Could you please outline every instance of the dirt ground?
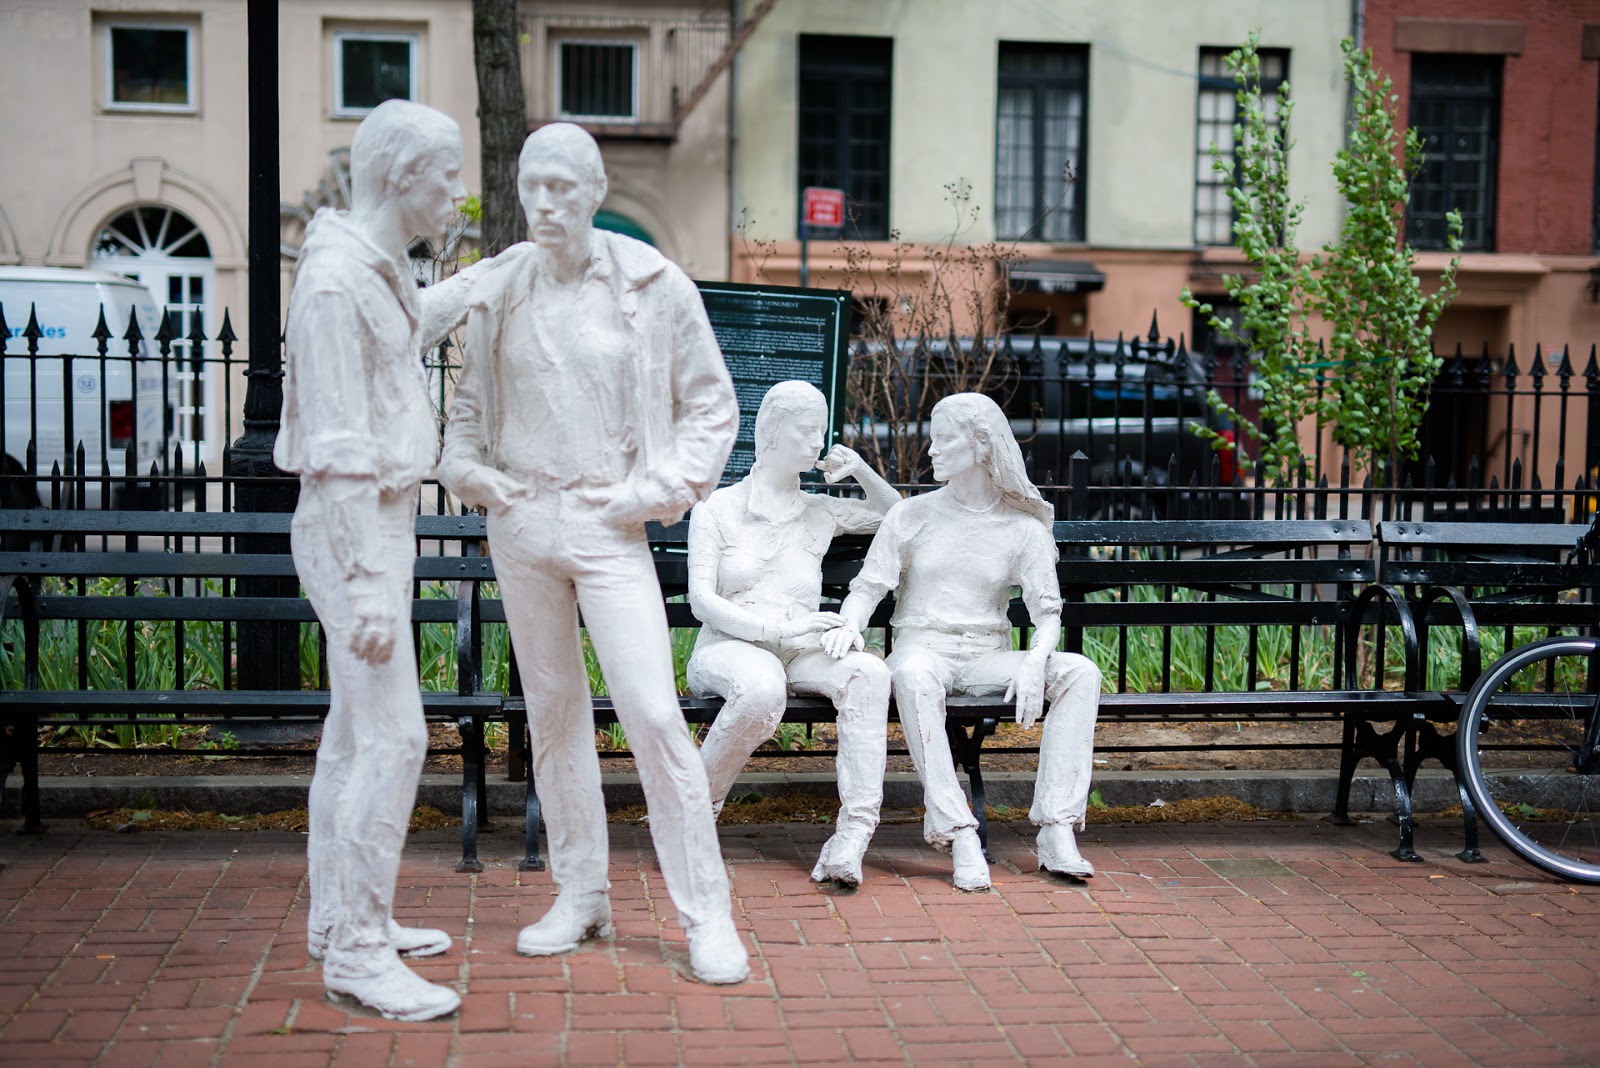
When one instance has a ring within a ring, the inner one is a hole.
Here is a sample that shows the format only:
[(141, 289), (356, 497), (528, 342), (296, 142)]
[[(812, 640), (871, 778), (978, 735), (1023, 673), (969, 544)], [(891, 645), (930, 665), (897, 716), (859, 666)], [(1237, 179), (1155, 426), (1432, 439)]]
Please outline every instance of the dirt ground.
[[(1246, 721), (1166, 724), (1102, 722), (1096, 730), (1096, 766), (1113, 770), (1273, 770), (1337, 768), (1340, 727), (1331, 722), (1273, 723)], [(193, 747), (177, 754), (98, 747), (41, 755), (42, 775), (146, 775), (309, 774), (313, 768), (315, 738), (277, 746), (294, 751), (289, 755), (253, 755), (246, 746), (235, 750), (200, 749), (208, 740), (200, 734), (187, 743)], [(818, 724), (808, 750), (783, 752), (772, 741), (759, 750), (748, 767), (752, 771), (804, 773), (832, 771), (835, 734), (832, 724)], [(1033, 770), (1042, 727), (1027, 731), (1003, 722), (995, 736), (985, 741), (981, 765), (986, 771)], [(897, 725), (891, 725), (889, 772), (913, 770)], [(460, 741), (453, 727), (438, 725), (430, 727), (430, 743), (433, 750), (457, 749)], [(460, 756), (446, 752), (432, 752), (426, 772), (460, 772)], [(603, 770), (621, 772), (634, 767), (630, 756), (601, 748)], [(490, 756), (489, 774), (503, 776), (507, 764), (504, 737), (499, 738)], [(1271, 746), (1325, 746), (1329, 748), (1263, 748)]]

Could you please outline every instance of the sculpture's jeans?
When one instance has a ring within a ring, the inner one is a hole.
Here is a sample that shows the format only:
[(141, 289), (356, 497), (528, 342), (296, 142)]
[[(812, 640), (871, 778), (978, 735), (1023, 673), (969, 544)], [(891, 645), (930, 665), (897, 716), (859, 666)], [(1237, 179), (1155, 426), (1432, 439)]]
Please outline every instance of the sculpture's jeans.
[(744, 641), (728, 640), (696, 650), (687, 668), (687, 680), (694, 693), (723, 696), (725, 703), (703, 741), (700, 754), (707, 771), (712, 802), (720, 807), (753, 751), (772, 736), (782, 718), (788, 693), (815, 694), (831, 699), (837, 711), (838, 743), (836, 760), (837, 788), (841, 803), (837, 826), (859, 829), (869, 837), (877, 825), (882, 798), (886, 755), (887, 710), (890, 682), (889, 670), (882, 660), (866, 652), (854, 652), (837, 661), (815, 647), (798, 652), (787, 662), (765, 648)]
[[(925, 790), (925, 840), (937, 846), (947, 846), (959, 832), (978, 826), (960, 786), (945, 729), (947, 695), (994, 696), (1004, 694), (1027, 653), (959, 637), (931, 632), (895, 631), (893, 652), (888, 656), (895, 698), (910, 753)], [(1080, 829), (1084, 826), (1093, 758), (1093, 736), (1102, 676), (1094, 663), (1081, 655), (1054, 651), (1048, 654), (1044, 686), (1050, 712), (1044, 719), (1038, 771), (1030, 819), (1036, 826), (1063, 822)]]
[(666, 885), (687, 930), (714, 918), (730, 919), (731, 903), (703, 766), (680, 712), (663, 601), (643, 528), (620, 530), (599, 521), (595, 509), (556, 492), (548, 491), (489, 514), (488, 536), (526, 697), (533, 775), (548, 829), (552, 877), (563, 894), (607, 890), (608, 839), (589, 688), (579, 634), (579, 607), (637, 766), (650, 815), (650, 831)]
[(323, 727), (308, 803), (309, 931), (314, 939), (327, 931), (329, 962), (390, 951), (388, 928), (400, 859), (426, 751), (427, 738), (409, 621), (414, 559), (414, 498), (411, 494), (381, 496), (371, 558), (382, 561), (383, 593), (401, 624), (388, 663), (376, 664), (361, 660), (350, 650), (355, 621), (342, 572), (333, 555), (325, 501), (313, 483), (303, 487), (291, 529), (292, 558), (326, 636), (330, 710)]

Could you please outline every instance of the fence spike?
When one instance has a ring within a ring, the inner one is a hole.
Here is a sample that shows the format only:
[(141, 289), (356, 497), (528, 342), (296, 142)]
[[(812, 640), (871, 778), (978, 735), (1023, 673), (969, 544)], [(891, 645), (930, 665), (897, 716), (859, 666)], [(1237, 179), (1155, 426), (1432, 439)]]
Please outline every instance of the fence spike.
[(1508, 390), (1514, 389), (1514, 381), (1521, 373), (1515, 354), (1515, 342), (1508, 343), (1508, 353), (1506, 363), (1502, 371), (1508, 382)]
[(98, 355), (103, 358), (107, 355), (109, 341), (113, 336), (108, 326), (105, 314), (105, 308), (103, 302), (99, 306), (97, 325), (91, 335), (96, 341)]
[(27, 341), (27, 349), (30, 356), (37, 355), (38, 343), (43, 336), (43, 332), (37, 320), (36, 309), (36, 304), (30, 303), (30, 311), (28, 321), (22, 332), (22, 337)]
[[(10, 335), (10, 330), (5, 320), (3, 303), (0, 303), (0, 356), (5, 355)], [(103, 310), (102, 312), (102, 324), (103, 322)]]
[(231, 315), (229, 309), (225, 308), (223, 322), (216, 339), (221, 344), (224, 357), (231, 356), (233, 345), (238, 339), (231, 323)]
[(169, 305), (163, 309), (159, 325), (154, 338), (161, 346), (160, 352), (164, 355), (169, 354), (171, 340), (177, 336), (176, 328), (172, 320), (171, 309)]
[(1570, 360), (1570, 347), (1563, 347), (1558, 365), (1555, 373), (1561, 384), (1560, 387), (1563, 392), (1567, 391), (1571, 379), (1575, 373)]
[(37, 477), (37, 449), (35, 440), (30, 437), (25, 450), (25, 467), (27, 475), (31, 478)]
[(1536, 342), (1533, 362), (1529, 372), (1529, 375), (1533, 382), (1533, 387), (1536, 392), (1542, 391), (1544, 378), (1546, 374), (1545, 363), (1542, 351), (1542, 343)]
[(1153, 344), (1160, 342), (1162, 339), (1157, 320), (1157, 310), (1153, 308), (1151, 322), (1148, 334), (1148, 340)]
[(1600, 388), (1600, 362), (1597, 362), (1597, 347), (1595, 343), (1591, 343), (1589, 358), (1583, 374), (1586, 380), (1588, 391), (1593, 392)]

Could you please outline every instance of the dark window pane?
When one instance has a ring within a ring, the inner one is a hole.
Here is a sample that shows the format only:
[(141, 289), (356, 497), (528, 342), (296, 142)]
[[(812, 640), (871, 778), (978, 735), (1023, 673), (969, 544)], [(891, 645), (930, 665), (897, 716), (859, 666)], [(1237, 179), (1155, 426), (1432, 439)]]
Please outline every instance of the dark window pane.
[(411, 94), (411, 43), (403, 40), (345, 39), (341, 43), (341, 108), (353, 110), (371, 109), (388, 99), (409, 99)]
[(1462, 213), (1465, 249), (1492, 250), (1500, 102), (1500, 57), (1420, 54), (1413, 56), (1410, 113), (1411, 125), (1421, 139), (1426, 159), (1414, 177), (1406, 224), (1408, 240), (1417, 248), (1443, 249), (1448, 239), (1447, 213), (1452, 209)]
[(188, 62), (189, 33), (183, 29), (115, 27), (109, 28), (112, 65), (112, 102), (119, 104), (189, 105)]
[(800, 39), (799, 102), (799, 185), (842, 188), (848, 197), (847, 216), (852, 215), (862, 237), (873, 239), (887, 237), (891, 104), (892, 40), (882, 38), (803, 35)]
[(560, 110), (562, 115), (630, 119), (634, 118), (634, 47), (631, 43), (609, 44), (567, 42), (560, 45)]
[[(1211, 149), (1214, 143), (1223, 162), (1231, 164), (1237, 158), (1233, 127), (1237, 118), (1236, 81), (1225, 60), (1231, 49), (1206, 47), (1200, 51), (1195, 175), (1196, 185), (1194, 239), (1198, 245), (1232, 245), (1235, 212), (1230, 193), (1234, 180), (1227, 174), (1216, 172)], [(1260, 82), (1269, 130), (1278, 130), (1276, 93), (1287, 79), (1289, 52), (1279, 49), (1260, 49)]]
[[(1087, 49), (1076, 45), (1001, 42), (998, 60), (995, 218), (996, 234), (1002, 239), (1083, 240), (1083, 146), (1085, 139), (1087, 76)], [(1069, 169), (1076, 177), (1070, 186), (1064, 178)]]

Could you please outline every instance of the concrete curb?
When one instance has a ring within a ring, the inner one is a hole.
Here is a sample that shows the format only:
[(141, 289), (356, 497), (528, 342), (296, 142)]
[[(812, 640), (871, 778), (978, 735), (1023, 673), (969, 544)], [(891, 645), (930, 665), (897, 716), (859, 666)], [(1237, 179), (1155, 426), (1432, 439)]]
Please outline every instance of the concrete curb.
[[(47, 777), (41, 780), (41, 807), (46, 818), (77, 817), (96, 810), (132, 806), (148, 792), (161, 809), (253, 814), (304, 807), (311, 776), (204, 775), (200, 776), (83, 776)], [(1269, 810), (1321, 817), (1333, 809), (1337, 777), (1329, 771), (1233, 771), (1153, 772), (1096, 771), (1092, 780), (1106, 805), (1121, 806), (1222, 795), (1235, 797)], [(769, 797), (795, 792), (835, 795), (835, 777), (830, 773), (748, 773), (735, 785), (734, 796), (753, 792)], [(1028, 809), (1035, 777), (1032, 772), (993, 772), (984, 777), (989, 805)], [(1450, 774), (1441, 770), (1423, 770), (1417, 778), (1413, 802), (1418, 813), (1436, 812), (1460, 803)], [(1387, 774), (1368, 774), (1355, 777), (1350, 800), (1351, 812), (1386, 813), (1393, 811), (1393, 794)], [(450, 813), (460, 807), (460, 779), (449, 774), (424, 775), (417, 800)], [(487, 783), (489, 813), (503, 817), (520, 815), (524, 805), (525, 784), (492, 779)], [(921, 786), (913, 773), (892, 773), (885, 779), (885, 808), (912, 808), (922, 804)], [(612, 773), (602, 776), (608, 810), (644, 802), (636, 774)], [(13, 776), (5, 792), (3, 811), (10, 817), (18, 813), (18, 776)]]

